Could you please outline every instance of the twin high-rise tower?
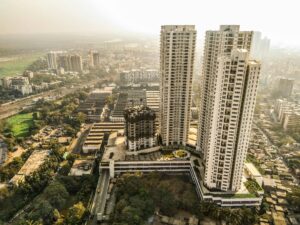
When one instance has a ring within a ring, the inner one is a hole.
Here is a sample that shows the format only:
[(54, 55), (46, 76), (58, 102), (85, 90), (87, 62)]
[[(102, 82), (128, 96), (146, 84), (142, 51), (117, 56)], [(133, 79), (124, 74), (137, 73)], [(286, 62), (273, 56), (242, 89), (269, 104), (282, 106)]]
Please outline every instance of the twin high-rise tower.
[[(260, 70), (260, 64), (256, 61), (249, 59), (253, 32), (239, 31), (239, 26), (233, 25), (225, 25), (220, 27), (220, 31), (207, 31), (206, 33), (201, 82), (201, 94), (197, 148), (203, 153), (205, 166), (204, 184), (209, 188), (225, 191), (236, 191), (240, 188), (244, 164), (250, 135)], [(186, 145), (189, 126), (192, 82), (193, 77), (196, 33), (194, 26), (162, 26), (161, 35), (161, 124), (160, 128), (163, 144), (167, 145), (180, 144)]]

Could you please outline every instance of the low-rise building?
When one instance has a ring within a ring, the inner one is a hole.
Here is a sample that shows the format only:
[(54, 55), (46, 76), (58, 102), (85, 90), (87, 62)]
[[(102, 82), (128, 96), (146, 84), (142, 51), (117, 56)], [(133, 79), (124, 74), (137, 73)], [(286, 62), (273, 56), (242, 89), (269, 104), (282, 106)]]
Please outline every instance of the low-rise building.
[(300, 110), (299, 112), (295, 111), (290, 112), (284, 113), (282, 125), (284, 130), (287, 130), (300, 129)]
[(120, 122), (121, 123), (105, 122), (101, 122), (99, 123), (94, 123), (90, 130), (88, 135), (87, 138), (86, 138), (82, 148), (83, 153), (87, 153), (86, 154), (90, 153), (94, 153), (99, 150), (102, 144), (103, 139), (105, 134), (109, 134), (114, 131), (121, 130), (119, 129), (124, 129), (124, 123)]
[(245, 169), (247, 173), (250, 177), (250, 178), (255, 180), (261, 187), (263, 183), (263, 178), (261, 174), (257, 169), (252, 163), (245, 163)]
[(41, 165), (43, 165), (46, 160), (50, 154), (51, 150), (36, 150), (32, 152), (32, 153), (25, 163), (18, 172), (10, 181), (10, 183), (14, 185), (18, 185), (23, 182), (25, 181), (25, 177), (28, 176), (32, 175), (31, 174), (39, 169)]

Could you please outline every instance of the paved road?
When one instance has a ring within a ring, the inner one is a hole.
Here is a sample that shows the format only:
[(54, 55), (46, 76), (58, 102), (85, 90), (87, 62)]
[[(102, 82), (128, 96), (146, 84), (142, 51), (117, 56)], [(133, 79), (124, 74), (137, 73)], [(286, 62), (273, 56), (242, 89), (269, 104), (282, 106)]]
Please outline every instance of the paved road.
[[(25, 98), (19, 99), (9, 104), (0, 105), (0, 120), (9, 117), (18, 113), (23, 110), (22, 109), (22, 108), (27, 106), (32, 103), (32, 100), (36, 98), (45, 97), (52, 97), (59, 96), (61, 97), (74, 92), (84, 87), (81, 85), (74, 85), (73, 88), (68, 87), (64, 88), (65, 87), (60, 87), (56, 89), (40, 93), (35, 95), (29, 96)], [(84, 83), (86, 87), (87, 86), (92, 85), (98, 82), (100, 82), (106, 80), (101, 78), (102, 79), (97, 79)]]
[(19, 99), (9, 104), (5, 104), (0, 106), (0, 119), (3, 119), (13, 115), (16, 114), (22, 110), (22, 108), (27, 106), (32, 103), (32, 100), (36, 98), (47, 97), (51, 96), (55, 96), (58, 94), (57, 90), (52, 90), (30, 96), (25, 98)]
[(87, 136), (91, 127), (91, 125), (87, 125), (89, 126), (84, 130), (81, 133), (79, 137), (75, 139), (74, 145), (71, 146), (70, 149), (72, 153), (76, 154), (80, 154), (82, 147)]
[(109, 171), (107, 170), (102, 170), (102, 171), (99, 178), (95, 194), (93, 202), (91, 209), (91, 213), (93, 216), (92, 220), (88, 223), (91, 225), (93, 225), (97, 224), (97, 213), (101, 213), (104, 214), (105, 206), (106, 202), (107, 194), (109, 183), (110, 178), (109, 177)]

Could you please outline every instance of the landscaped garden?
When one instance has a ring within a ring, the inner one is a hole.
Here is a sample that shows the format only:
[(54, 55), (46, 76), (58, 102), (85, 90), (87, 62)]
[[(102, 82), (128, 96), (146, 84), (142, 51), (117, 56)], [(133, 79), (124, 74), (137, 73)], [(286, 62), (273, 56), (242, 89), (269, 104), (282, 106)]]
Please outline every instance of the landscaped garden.
[(245, 185), (245, 186), (249, 192), (249, 193), (254, 194), (258, 194), (259, 191), (263, 191), (263, 190), (255, 180), (250, 179), (248, 180), (244, 183)]
[(161, 153), (163, 153), (163, 155), (162, 159), (165, 160), (182, 159), (188, 159), (190, 157), (190, 153), (188, 151), (184, 150), (177, 150), (173, 151), (169, 150), (165, 150)]
[(185, 159), (189, 157), (191, 155), (185, 150), (177, 150), (173, 152), (173, 153), (176, 158), (180, 158)]

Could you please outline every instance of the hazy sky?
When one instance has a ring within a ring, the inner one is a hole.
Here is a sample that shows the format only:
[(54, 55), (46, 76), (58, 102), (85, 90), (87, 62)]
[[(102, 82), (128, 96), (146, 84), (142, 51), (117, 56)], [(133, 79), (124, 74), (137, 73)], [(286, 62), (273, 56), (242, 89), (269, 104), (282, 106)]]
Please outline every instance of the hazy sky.
[(240, 24), (243, 30), (259, 30), (265, 35), (271, 38), (273, 44), (281, 44), (287, 46), (295, 46), (300, 47), (300, 0), (190, 0), (0, 0), (0, 34), (37, 33), (46, 33), (73, 32), (87, 34), (106, 33), (120, 31), (152, 34), (159, 35), (160, 25), (165, 24), (196, 24), (199, 38), (203, 38), (205, 30), (209, 29), (213, 30), (218, 28), (220, 24)]

